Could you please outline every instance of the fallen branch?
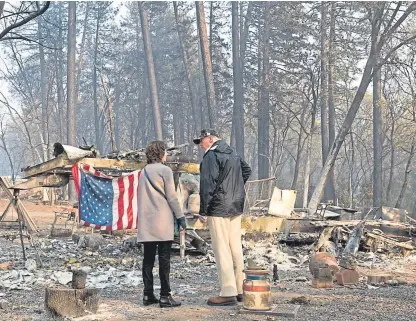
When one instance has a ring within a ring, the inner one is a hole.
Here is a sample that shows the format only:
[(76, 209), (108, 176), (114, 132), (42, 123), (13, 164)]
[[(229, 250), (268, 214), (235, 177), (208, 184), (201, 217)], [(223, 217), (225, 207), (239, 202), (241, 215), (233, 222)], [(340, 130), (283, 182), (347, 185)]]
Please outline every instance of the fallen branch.
[[(408, 230), (410, 228), (414, 228), (415, 226), (410, 224), (398, 223), (393, 222), (389, 221), (382, 220), (370, 221), (372, 220), (368, 221), (365, 221), (364, 225), (367, 226), (383, 226), (396, 228), (404, 230)], [(349, 221), (312, 221), (309, 223), (317, 227), (321, 227), (340, 226), (344, 227), (351, 226), (355, 226), (361, 222), (362, 221), (356, 220), (353, 220)]]

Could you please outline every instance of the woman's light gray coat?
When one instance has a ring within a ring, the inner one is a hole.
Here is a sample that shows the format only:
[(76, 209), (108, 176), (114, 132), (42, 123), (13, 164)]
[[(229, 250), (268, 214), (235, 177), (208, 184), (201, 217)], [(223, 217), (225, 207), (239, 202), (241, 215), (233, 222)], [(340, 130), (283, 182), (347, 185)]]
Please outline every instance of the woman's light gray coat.
[(167, 241), (172, 241), (174, 238), (174, 214), (178, 219), (184, 216), (177, 198), (174, 183), (173, 173), (171, 169), (161, 163), (150, 164), (145, 167), (148, 177), (156, 187), (166, 195), (166, 198), (156, 191), (150, 183), (143, 170), (140, 175), (138, 189), (138, 231), (137, 236), (138, 242)]

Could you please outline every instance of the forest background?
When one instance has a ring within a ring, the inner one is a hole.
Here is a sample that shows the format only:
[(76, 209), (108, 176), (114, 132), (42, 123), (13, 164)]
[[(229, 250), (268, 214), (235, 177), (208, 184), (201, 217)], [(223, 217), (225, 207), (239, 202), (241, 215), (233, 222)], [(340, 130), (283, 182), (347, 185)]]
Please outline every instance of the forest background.
[(322, 200), (349, 207), (389, 206), (403, 208), (416, 215), (416, 179), (414, 158), (416, 141), (416, 81), (415, 4), (411, 2), (246, 2), (213, 1), (209, 2), (22, 2), (0, 2), (0, 174), (16, 178), (23, 167), (51, 159), (54, 142), (76, 145), (95, 144), (102, 156), (115, 150), (131, 150), (141, 148), (153, 139), (163, 139), (171, 145), (190, 143), (185, 152), (200, 158), (202, 153), (191, 142), (202, 128), (214, 128), (253, 167), (252, 179), (276, 177), (279, 188), (297, 190), (297, 206), (314, 208)]

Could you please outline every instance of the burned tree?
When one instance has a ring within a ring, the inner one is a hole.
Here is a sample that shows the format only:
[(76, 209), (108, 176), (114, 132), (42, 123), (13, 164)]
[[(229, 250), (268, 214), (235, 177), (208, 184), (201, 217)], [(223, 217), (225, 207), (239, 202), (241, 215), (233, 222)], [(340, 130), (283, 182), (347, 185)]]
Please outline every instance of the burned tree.
[(143, 1), (138, 3), (139, 8), (144, 47), (147, 66), (149, 84), (151, 95), (150, 94), (153, 110), (153, 114), (155, 135), (156, 139), (161, 140), (163, 139), (161, 119), (159, 102), (158, 95), (153, 56), (150, 38), (150, 30), (149, 26), (148, 13), (144, 6)]

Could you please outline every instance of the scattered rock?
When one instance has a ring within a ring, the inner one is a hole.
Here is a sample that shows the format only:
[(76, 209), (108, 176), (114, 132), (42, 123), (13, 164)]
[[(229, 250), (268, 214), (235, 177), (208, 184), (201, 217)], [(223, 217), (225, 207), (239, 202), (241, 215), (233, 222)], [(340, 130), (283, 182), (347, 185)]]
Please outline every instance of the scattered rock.
[(37, 264), (35, 260), (33, 259), (27, 259), (25, 263), (25, 268), (30, 272), (32, 272), (36, 270), (37, 268)]
[(93, 250), (97, 250), (106, 243), (102, 235), (98, 234), (92, 234), (90, 235), (81, 235), (79, 238), (78, 243), (78, 247), (83, 248), (88, 248)]
[(291, 304), (296, 304), (309, 305), (310, 303), (310, 299), (309, 299), (305, 296), (301, 296), (293, 298), (288, 302)]
[(55, 280), (60, 284), (62, 285), (66, 285), (72, 281), (72, 274), (73, 273), (69, 272), (56, 271), (51, 277)]
[(304, 276), (300, 276), (296, 278), (295, 281), (298, 282), (307, 282), (308, 280), (308, 278)]
[(123, 241), (123, 246), (127, 249), (139, 249), (141, 248), (141, 244), (137, 242), (137, 236), (133, 236)]
[(389, 280), (387, 281), (387, 285), (393, 286), (397, 286), (399, 285), (399, 281), (395, 279), (391, 280)]
[(9, 308), (9, 303), (5, 300), (0, 300), (0, 309), (4, 310), (8, 310)]

